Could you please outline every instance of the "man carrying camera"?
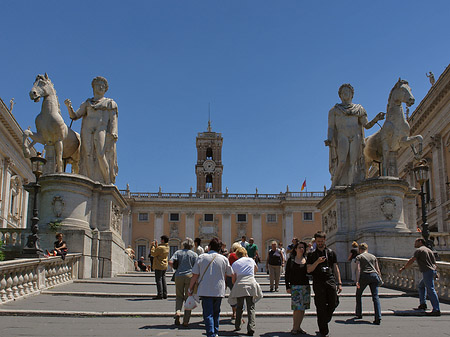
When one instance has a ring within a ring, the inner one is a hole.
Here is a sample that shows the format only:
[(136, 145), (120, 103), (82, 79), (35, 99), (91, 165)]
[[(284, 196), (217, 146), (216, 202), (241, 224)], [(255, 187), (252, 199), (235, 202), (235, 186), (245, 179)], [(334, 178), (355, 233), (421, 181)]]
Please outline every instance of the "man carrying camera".
[(314, 236), (316, 244), (316, 250), (309, 255), (307, 259), (307, 272), (313, 275), (313, 286), (315, 297), (314, 297), (317, 313), (317, 320), (319, 328), (319, 336), (324, 337), (329, 334), (328, 324), (331, 320), (333, 313), (339, 302), (337, 294), (342, 291), (342, 283), (336, 255), (331, 249), (327, 248), (325, 244), (326, 236), (325, 232), (319, 231)]

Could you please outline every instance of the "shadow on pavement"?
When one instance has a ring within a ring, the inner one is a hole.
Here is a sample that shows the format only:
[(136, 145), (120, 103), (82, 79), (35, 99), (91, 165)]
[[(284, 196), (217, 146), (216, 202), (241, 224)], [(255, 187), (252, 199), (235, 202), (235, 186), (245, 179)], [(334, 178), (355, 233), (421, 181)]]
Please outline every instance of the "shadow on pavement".
[(350, 318), (351, 319), (343, 320), (335, 320), (335, 323), (340, 324), (346, 324), (363, 325), (372, 325), (372, 322), (360, 319)]
[(422, 310), (392, 310), (395, 316), (426, 316), (426, 312)]

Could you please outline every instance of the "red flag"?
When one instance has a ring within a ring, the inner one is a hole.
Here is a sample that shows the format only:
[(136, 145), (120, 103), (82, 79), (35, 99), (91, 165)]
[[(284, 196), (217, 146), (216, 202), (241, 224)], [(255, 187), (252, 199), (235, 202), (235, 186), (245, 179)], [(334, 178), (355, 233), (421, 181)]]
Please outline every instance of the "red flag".
[(302, 185), (301, 190), (302, 192), (306, 187), (306, 179), (305, 179)]

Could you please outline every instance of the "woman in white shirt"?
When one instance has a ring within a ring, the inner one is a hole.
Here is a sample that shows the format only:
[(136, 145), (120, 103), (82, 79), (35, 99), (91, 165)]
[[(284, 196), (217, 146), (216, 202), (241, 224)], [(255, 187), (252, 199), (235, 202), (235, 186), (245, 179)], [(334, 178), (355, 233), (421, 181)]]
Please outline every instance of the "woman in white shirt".
[(233, 272), (232, 281), (234, 285), (229, 297), (229, 304), (237, 303), (235, 326), (235, 331), (239, 331), (241, 328), (243, 309), (244, 301), (246, 302), (248, 315), (247, 333), (250, 337), (254, 334), (255, 328), (255, 318), (256, 314), (255, 309), (255, 304), (262, 296), (262, 292), (260, 286), (255, 280), (254, 275), (258, 269), (257, 265), (253, 259), (248, 257), (246, 249), (243, 247), (238, 247), (235, 253), (237, 254), (238, 260), (234, 262), (232, 266)]

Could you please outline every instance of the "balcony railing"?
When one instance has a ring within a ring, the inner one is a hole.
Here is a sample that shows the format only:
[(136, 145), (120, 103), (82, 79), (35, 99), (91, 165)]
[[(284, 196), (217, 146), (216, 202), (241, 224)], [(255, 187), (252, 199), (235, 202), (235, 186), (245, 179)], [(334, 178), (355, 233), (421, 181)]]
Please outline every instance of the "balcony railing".
[(275, 194), (261, 194), (223, 193), (174, 193), (152, 192), (132, 192), (128, 190), (120, 190), (120, 192), (125, 198), (144, 199), (195, 199), (236, 200), (284, 200), (307, 199), (319, 199), (324, 197), (324, 192), (290, 192)]

